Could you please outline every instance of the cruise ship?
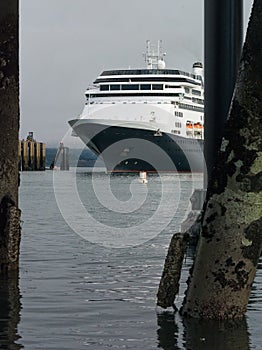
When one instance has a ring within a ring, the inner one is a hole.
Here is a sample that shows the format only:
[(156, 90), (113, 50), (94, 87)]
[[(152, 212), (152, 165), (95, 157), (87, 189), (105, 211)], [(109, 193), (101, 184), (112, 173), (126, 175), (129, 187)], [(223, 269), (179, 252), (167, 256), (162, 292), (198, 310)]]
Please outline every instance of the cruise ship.
[(146, 67), (142, 69), (122, 69), (106, 70), (102, 72), (85, 92), (86, 102), (82, 113), (78, 118), (68, 121), (73, 130), (72, 135), (77, 136), (97, 155), (102, 157), (108, 172), (170, 172), (203, 172), (204, 108), (204, 92), (203, 69), (201, 62), (193, 63), (192, 73), (166, 68), (161, 40), (155, 47), (147, 40), (146, 51), (144, 55)]

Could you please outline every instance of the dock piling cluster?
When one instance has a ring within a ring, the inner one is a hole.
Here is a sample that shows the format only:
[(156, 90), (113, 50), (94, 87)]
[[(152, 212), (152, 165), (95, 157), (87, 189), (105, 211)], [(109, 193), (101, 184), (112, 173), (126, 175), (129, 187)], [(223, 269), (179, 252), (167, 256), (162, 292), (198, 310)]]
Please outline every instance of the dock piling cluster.
[(45, 170), (46, 162), (46, 144), (41, 142), (37, 142), (33, 137), (33, 132), (29, 132), (29, 134), (26, 140), (19, 141), (19, 152), (20, 158), (19, 169), (22, 171), (41, 171)]

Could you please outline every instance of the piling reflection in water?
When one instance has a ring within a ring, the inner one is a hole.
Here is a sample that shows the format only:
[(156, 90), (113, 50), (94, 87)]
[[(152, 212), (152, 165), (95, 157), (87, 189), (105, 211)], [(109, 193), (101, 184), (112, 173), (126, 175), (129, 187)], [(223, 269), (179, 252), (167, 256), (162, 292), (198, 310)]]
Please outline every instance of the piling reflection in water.
[(17, 350), (24, 348), (21, 344), (17, 343), (17, 342), (20, 337), (17, 331), (17, 328), (20, 321), (20, 316), (21, 306), (20, 297), (21, 299), (20, 292), (18, 282), (18, 274), (15, 272), (11, 272), (8, 277), (0, 277), (0, 349)]
[[(157, 331), (158, 347), (164, 350), (180, 350), (184, 349), (191, 350), (208, 350), (212, 349), (221, 350), (248, 350), (253, 348), (249, 333), (249, 327), (246, 318), (239, 320), (222, 321), (210, 320), (204, 320), (189, 318), (182, 319), (178, 314), (164, 312), (157, 315), (157, 321), (159, 328)], [(256, 307), (261, 301), (261, 295), (258, 291), (259, 287), (261, 284), (261, 275), (260, 271), (262, 268), (262, 258), (261, 258), (257, 268), (258, 272), (253, 286), (248, 307), (248, 311), (258, 312), (261, 309)], [(193, 256), (195, 251), (193, 246), (188, 252), (189, 256)]]
[(177, 337), (178, 339), (179, 329), (177, 324), (175, 321), (175, 316), (173, 313), (165, 312), (164, 312), (157, 315), (157, 323), (160, 328), (157, 331), (158, 340), (159, 344), (159, 348), (166, 350), (177, 349), (179, 349), (178, 344)]
[(190, 349), (207, 350), (213, 349), (220, 350), (246, 350), (250, 349), (249, 344), (249, 338), (246, 319), (235, 321), (223, 321), (225, 322), (219, 321), (201, 320), (195, 319), (186, 319), (183, 321), (184, 329), (184, 338), (185, 344), (186, 349)]
[(177, 350), (181, 349), (194, 350), (209, 350), (213, 349), (220, 350), (250, 350), (249, 341), (249, 337), (246, 319), (235, 321), (226, 321), (226, 322), (206, 320), (201, 320), (189, 318), (183, 320), (183, 331), (182, 340), (180, 334), (182, 326), (177, 323), (181, 323), (181, 319), (177, 321), (175, 314), (164, 312), (157, 315), (157, 321), (160, 328), (157, 330), (158, 346), (160, 349), (167, 350)]

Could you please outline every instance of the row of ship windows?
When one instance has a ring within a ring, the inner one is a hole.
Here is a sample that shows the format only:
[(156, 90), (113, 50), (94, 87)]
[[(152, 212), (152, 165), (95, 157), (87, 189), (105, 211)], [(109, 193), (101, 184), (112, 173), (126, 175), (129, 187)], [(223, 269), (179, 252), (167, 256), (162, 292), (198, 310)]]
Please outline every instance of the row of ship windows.
[[(145, 95), (141, 94), (124, 94), (126, 95), (112, 94), (110, 95), (102, 94), (97, 95), (96, 93), (86, 97), (94, 98), (93, 97), (134, 97), (140, 96), (138, 97), (155, 96), (160, 96), (157, 94), (151, 94), (153, 93)], [(203, 107), (194, 108), (198, 106), (194, 106), (185, 104), (182, 105), (184, 106), (180, 108), (188, 109), (192, 110), (203, 111)], [(174, 96), (178, 97), (180, 95), (178, 94), (161, 94), (161, 96)], [(192, 102), (193, 102), (204, 105), (204, 104), (205, 103), (200, 100), (196, 101), (192, 97)], [(183, 113), (181, 112), (176, 112), (175, 110), (174, 114), (179, 117), (183, 117)], [(89, 103), (92, 104), (96, 103), (97, 104), (103, 104), (103, 102), (101, 101), (90, 101)], [(157, 103), (159, 104), (164, 103), (164, 104), (168, 104), (168, 102), (166, 101), (158, 101)], [(178, 105), (173, 101), (171, 101), (171, 104)], [(137, 102), (133, 101), (131, 103), (135, 104)], [(110, 103), (115, 104), (114, 100)], [(127, 103), (126, 101), (122, 102), (122, 103), (126, 104)], [(88, 98), (86, 103), (87, 104), (88, 104)], [(145, 104), (148, 101), (144, 101)]]
[[(193, 131), (195, 132), (191, 131), (187, 131), (186, 134), (189, 136), (193, 136), (191, 135), (197, 136), (201, 136), (203, 135), (202, 131)], [(181, 132), (180, 130), (175, 129), (173, 130), (170, 131), (176, 134), (180, 134)]]
[[(176, 93), (161, 93), (161, 95), (158, 94), (160, 93), (127, 93), (123, 94), (119, 93), (112, 93), (108, 94), (104, 93), (105, 94), (86, 94), (87, 99), (88, 98), (110, 97), (122, 97), (120, 98), (127, 97), (147, 97), (151, 96), (166, 97), (180, 97), (180, 94)], [(178, 106), (183, 109), (187, 109), (202, 112), (204, 111), (204, 108), (193, 105), (186, 104), (182, 103), (179, 103)], [(175, 104), (173, 100), (171, 103)], [(93, 101), (89, 103), (94, 103)], [(203, 103), (203, 101), (199, 100), (200, 101)]]
[[(98, 104), (116, 104), (120, 103), (125, 104), (135, 104), (144, 102), (142, 103), (145, 104), (152, 104), (152, 102), (144, 101), (140, 102), (130, 101), (127, 102), (127, 101), (116, 102), (112, 101), (108, 102), (94, 101), (90, 101), (89, 103), (88, 99), (85, 104), (87, 105)], [(169, 104), (169, 102), (165, 101), (158, 101), (153, 103), (157, 104)], [(183, 113), (178, 116), (183, 117)], [(180, 112), (174, 112), (177, 113), (182, 113)]]
[(203, 105), (204, 105), (204, 101), (198, 98), (196, 98), (192, 97), (192, 102), (197, 103)]
[(193, 95), (201, 96), (201, 91), (194, 89), (191, 90), (190, 88), (186, 87), (185, 86), (185, 91), (186, 93), (190, 93), (190, 89)]
[(138, 93), (134, 92), (136, 93), (124, 93), (126, 94), (120, 93), (114, 93), (106, 94), (108, 93), (90, 94), (86, 94), (86, 97), (94, 98), (105, 97), (122, 97), (120, 98), (127, 97), (143, 97), (154, 96), (161, 97), (159, 96), (170, 97), (178, 97), (181, 95), (177, 93), (161, 93), (161, 96), (158, 92), (156, 93)]
[(181, 139), (183, 140), (178, 140), (176, 141), (180, 144), (190, 144), (188, 143), (192, 144), (196, 144), (196, 141), (198, 140), (192, 139), (187, 139), (185, 140)]
[[(178, 103), (178, 107), (182, 109), (186, 109), (195, 111), (200, 112), (204, 112), (204, 108), (196, 106)], [(104, 102), (99, 101), (101, 102), (90, 101), (90, 103), (87, 99), (86, 105), (91, 104), (104, 104)], [(184, 113), (175, 111), (174, 114), (175, 116), (183, 118), (183, 114)], [(89, 97), (108, 97), (108, 95), (92, 95)], [(136, 96), (140, 96), (144, 97), (149, 96), (157, 96), (154, 94), (150, 94), (146, 95), (135, 95)], [(157, 104), (168, 104), (168, 102), (164, 101), (158, 101)], [(129, 95), (130, 94), (126, 95), (123, 97), (134, 97), (134, 95)], [(117, 103), (113, 101), (109, 102), (112, 104), (116, 104)], [(170, 96), (170, 94), (163, 94), (163, 96)], [(130, 103), (135, 104), (138, 102), (133, 101)], [(146, 104), (149, 102), (145, 101), (142, 103)], [(125, 102), (124, 100), (123, 104), (127, 104), (126, 100)], [(123, 95), (116, 95), (122, 97), (124, 96)], [(174, 96), (176, 94), (171, 94), (171, 96)], [(171, 103), (174, 104), (175, 104), (173, 100)], [(112, 96), (115, 97), (117, 96)]]
[(112, 85), (100, 85), (100, 91), (105, 91), (126, 90), (163, 90), (163, 84), (125, 84), (121, 85), (119, 84), (116, 84)]
[(178, 104), (179, 108), (184, 109), (192, 110), (200, 112), (204, 112), (204, 108), (203, 107), (193, 106), (195, 105), (190, 105), (182, 103), (180, 103)]
[(195, 97), (183, 96), (183, 99), (191, 101), (195, 103), (197, 103), (203, 105), (204, 105), (204, 100), (200, 99)]
[[(164, 89), (164, 85), (162, 84), (125, 84), (121, 85), (119, 84), (116, 84), (112, 85), (100, 85), (100, 91), (112, 91), (125, 90), (123, 91), (130, 90), (162, 90)], [(191, 91), (193, 95), (196, 95), (201, 96), (201, 91), (193, 89), (189, 89), (188, 87), (185, 87), (185, 92), (188, 93)], [(165, 84), (165, 88), (172, 88), (172, 89), (176, 88), (180, 88), (180, 87), (172, 85), (166, 85)]]

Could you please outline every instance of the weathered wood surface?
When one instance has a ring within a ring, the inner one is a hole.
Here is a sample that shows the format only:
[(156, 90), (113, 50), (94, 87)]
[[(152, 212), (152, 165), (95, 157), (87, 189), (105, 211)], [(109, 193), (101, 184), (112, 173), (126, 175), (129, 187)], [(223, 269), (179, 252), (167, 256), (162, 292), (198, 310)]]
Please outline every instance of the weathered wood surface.
[(174, 234), (171, 240), (163, 271), (162, 277), (161, 278), (157, 295), (157, 305), (163, 308), (174, 307), (172, 308), (176, 309), (175, 302), (175, 298), (179, 291), (179, 283), (183, 261), (189, 239), (189, 234)]
[(18, 141), (19, 119), (19, 82), (18, 59), (18, 0), (0, 1), (0, 273), (4, 273), (11, 269), (16, 269), (18, 265), (20, 234), (20, 212), (18, 208), (18, 184), (19, 180), (18, 165)]

